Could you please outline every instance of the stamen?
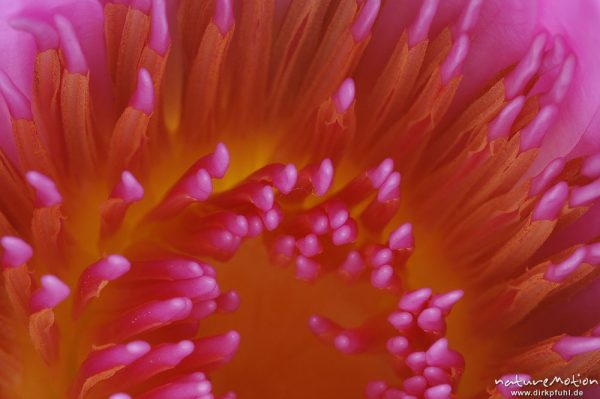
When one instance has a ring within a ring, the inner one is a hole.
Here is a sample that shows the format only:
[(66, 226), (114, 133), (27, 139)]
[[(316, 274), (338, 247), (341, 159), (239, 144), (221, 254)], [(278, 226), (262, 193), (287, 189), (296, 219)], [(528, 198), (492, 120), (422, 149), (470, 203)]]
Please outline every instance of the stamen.
[(292, 227), (295, 233), (300, 235), (309, 232), (319, 235), (323, 235), (330, 231), (330, 224), (326, 211), (321, 207), (316, 207), (314, 208), (295, 216), (290, 224)]
[(535, 119), (521, 131), (521, 140), (520, 151), (524, 152), (530, 149), (539, 147), (541, 144), (546, 133), (554, 121), (558, 111), (557, 107), (554, 105), (547, 105), (541, 109)]
[(0, 91), (5, 100), (10, 113), (13, 118), (18, 119), (32, 120), (33, 118), (30, 102), (9, 77), (4, 72), (0, 71)]
[(109, 370), (128, 365), (132, 363), (149, 352), (151, 348), (149, 344), (143, 341), (134, 341), (127, 344), (119, 344), (110, 346), (106, 348), (100, 348), (89, 354), (87, 358), (81, 366), (72, 391), (75, 396), (84, 396), (94, 382), (91, 382), (94, 377)]
[[(557, 218), (566, 202), (569, 192), (568, 185), (564, 182), (560, 182), (548, 190), (541, 198), (535, 207), (531, 217), (532, 221), (545, 220), (554, 220)], [(573, 196), (571, 196), (571, 201), (573, 200)]]
[(526, 85), (538, 70), (540, 66), (543, 52), (547, 39), (546, 33), (542, 32), (535, 37), (530, 47), (528, 52), (511, 73), (505, 78), (506, 96), (509, 100), (522, 93)]
[(227, 228), (229, 231), (238, 236), (243, 237), (247, 236), (248, 232), (248, 223), (247, 219), (243, 216), (228, 212), (222, 214), (222, 222), (225, 228)]
[(262, 233), (263, 229), (263, 224), (260, 217), (256, 215), (246, 215), (246, 218), (248, 222), (248, 237), (253, 238), (258, 236)]
[(183, 297), (159, 301), (153, 301), (145, 304), (127, 313), (110, 324), (106, 330), (113, 333), (109, 335), (105, 334), (101, 336), (108, 338), (110, 335), (110, 340), (118, 341), (123, 340), (141, 333), (163, 327), (177, 321), (185, 319), (190, 315), (192, 308), (192, 302), (189, 298)]
[(30, 302), (30, 309), (31, 313), (36, 313), (42, 310), (54, 308), (68, 297), (70, 293), (70, 288), (63, 282), (54, 275), (43, 275), (40, 279), (41, 287), (33, 293)]
[(30, 245), (18, 237), (10, 236), (5, 236), (0, 239), (0, 245), (4, 251), (0, 262), (3, 267), (11, 268), (15, 268), (25, 264), (30, 260), (33, 255), (33, 250)]
[(132, 266), (131, 270), (126, 277), (127, 280), (178, 280), (198, 278), (204, 276), (204, 271), (200, 264), (194, 261), (185, 259), (167, 259), (165, 260), (157, 260), (141, 262), (135, 262)]
[(433, 296), (429, 302), (429, 306), (435, 307), (441, 309), (444, 314), (448, 314), (456, 303), (464, 296), (464, 290), (455, 290), (442, 294), (437, 294)]
[(88, 67), (87, 62), (83, 53), (77, 36), (70, 22), (64, 17), (59, 15), (53, 18), (60, 38), (61, 49), (65, 58), (67, 69), (70, 73), (85, 75), (88, 73)]
[(577, 187), (573, 188), (569, 202), (569, 207), (576, 207), (589, 204), (595, 200), (600, 197), (600, 179), (598, 179), (593, 182), (587, 185), (581, 187)]
[(326, 211), (329, 223), (329, 227), (334, 230), (339, 228), (343, 226), (347, 222), (349, 215), (348, 210), (346, 206), (342, 201), (335, 201), (328, 202), (324, 207)]
[(116, 380), (111, 381), (111, 387), (127, 387), (136, 385), (148, 380), (157, 374), (174, 368), (193, 352), (195, 346), (190, 340), (184, 340), (177, 343), (169, 343), (156, 346), (132, 363), (119, 374)]
[(34, 38), (39, 52), (43, 52), (50, 49), (57, 49), (59, 45), (59, 38), (57, 33), (52, 26), (39, 19), (19, 18), (15, 18), (8, 21), (9, 25), (14, 29), (30, 33)]
[(452, 392), (452, 387), (448, 384), (441, 384), (443, 385), (438, 385), (427, 389), (424, 394), (424, 399), (446, 399), (450, 397)]
[(207, 338), (203, 338), (193, 341), (195, 348), (193, 352), (183, 362), (182, 370), (190, 367), (196, 370), (213, 368), (228, 362), (233, 356), (239, 347), (240, 339), (240, 334), (235, 331), (230, 331), (222, 335)]
[(566, 162), (564, 158), (557, 158), (552, 161), (545, 167), (541, 173), (534, 177), (531, 181), (530, 196), (534, 196), (537, 195), (545, 189), (563, 170), (565, 166)]
[(405, 332), (412, 328), (415, 324), (414, 316), (408, 312), (394, 312), (388, 316), (388, 322), (395, 328), (400, 332)]
[(450, 375), (444, 369), (437, 367), (426, 367), (423, 372), (423, 375), (427, 380), (430, 386), (434, 386), (444, 384), (450, 384), (452, 380)]
[(166, 12), (166, 7), (165, 0), (152, 0), (150, 37), (149, 40), (149, 47), (155, 51), (161, 56), (165, 56), (170, 44), (170, 40), (168, 28), (168, 22)]
[(367, 171), (367, 175), (371, 182), (374, 188), (380, 188), (381, 186), (386, 180), (394, 170), (394, 162), (391, 158), (387, 158), (383, 161), (376, 167)]
[(280, 265), (284, 265), (288, 263), (293, 257), (295, 252), (296, 245), (295, 238), (290, 235), (286, 235), (277, 238), (271, 248), (272, 258), (273, 262)]
[(525, 96), (519, 96), (510, 101), (502, 110), (498, 115), (488, 126), (488, 139), (490, 142), (502, 137), (507, 137), (514, 122), (520, 113), (525, 103)]
[(200, 265), (205, 275), (211, 277), (215, 278), (216, 276), (216, 272), (214, 268), (213, 267), (209, 265), (204, 263), (200, 263)]
[(400, 189), (401, 175), (397, 172), (392, 172), (380, 187), (378, 192), (377, 197), (378, 202), (384, 202), (392, 200), (399, 198), (400, 194)]
[(597, 178), (600, 174), (600, 154), (596, 154), (590, 156), (585, 159), (581, 167), (580, 173), (584, 176), (590, 178)]
[[(190, 236), (189, 241), (185, 247), (191, 253), (197, 256), (210, 256), (216, 259), (228, 260), (235, 252), (241, 243), (241, 238), (222, 228), (207, 228), (194, 233)], [(183, 243), (176, 237), (175, 242), (181, 246)]]
[(206, 275), (190, 279), (182, 279), (170, 281), (154, 281), (142, 286), (138, 286), (136, 295), (131, 296), (135, 299), (143, 301), (147, 297), (154, 299), (166, 299), (174, 297), (184, 297), (196, 300), (204, 300), (216, 298), (219, 294), (218, 289), (218, 285), (214, 277), (211, 277)]
[(283, 165), (285, 164), (271, 164), (262, 168), (250, 176), (247, 180), (255, 180), (265, 182), (271, 182), (281, 193), (285, 195), (290, 193), (296, 185), (298, 177), (298, 173), (295, 165), (291, 164)]
[(427, 387), (427, 382), (425, 378), (421, 376), (412, 376), (404, 380), (402, 384), (403, 388), (406, 393), (414, 395), (418, 397), (422, 395)]
[(276, 229), (280, 224), (283, 218), (283, 213), (279, 205), (275, 203), (273, 208), (265, 212), (263, 211), (259, 211), (259, 215), (264, 226), (268, 231), (272, 231)]
[(413, 352), (407, 356), (405, 360), (405, 364), (416, 374), (421, 374), (427, 365), (428, 365), (427, 356), (425, 352)]
[(407, 338), (402, 336), (398, 336), (391, 338), (387, 341), (386, 346), (388, 352), (393, 355), (398, 356), (407, 356), (410, 352), (410, 346), (409, 342)]
[(200, 169), (206, 169), (212, 178), (220, 179), (224, 177), (229, 166), (230, 158), (228, 148), (222, 143), (218, 143), (214, 152), (202, 158), (191, 167), (188, 171), (189, 174)]
[(351, 243), (357, 239), (358, 235), (358, 228), (357, 224), (353, 219), (349, 219), (345, 224), (333, 231), (332, 236), (332, 241), (334, 245), (339, 246)]
[(548, 269), (544, 275), (544, 278), (549, 281), (557, 282), (561, 282), (565, 280), (568, 276), (572, 274), (579, 265), (585, 260), (587, 253), (586, 247), (581, 247), (576, 250), (573, 254), (559, 264), (553, 264), (549, 265)]
[(395, 250), (413, 249), (415, 244), (412, 229), (412, 223), (405, 223), (392, 232), (391, 232), (389, 237), (388, 244), (390, 249)]
[(216, 312), (218, 308), (218, 304), (213, 300), (209, 300), (205, 301), (201, 301), (194, 304), (188, 320), (198, 321), (202, 320), (208, 317)]
[(278, 190), (283, 194), (289, 194), (295, 186), (297, 179), (297, 171), (296, 167), (292, 164), (288, 164), (281, 169), (274, 172), (273, 179), (273, 183)]
[(425, 332), (431, 332), (439, 334), (444, 334), (446, 330), (446, 324), (445, 324), (442, 312), (439, 308), (435, 307), (431, 307), (422, 311), (419, 315), (417, 319), (417, 323), (421, 329)]
[(462, 34), (453, 45), (448, 55), (441, 66), (441, 75), (442, 83), (446, 84), (459, 74), (465, 59), (469, 51), (470, 44), (470, 40), (467, 34)]
[(471, 31), (475, 25), (478, 20), (483, 0), (470, 0), (466, 7), (462, 11), (459, 21), (455, 29), (455, 37), (460, 33), (467, 33)]
[(595, 266), (599, 264), (600, 262), (600, 243), (595, 243), (586, 246), (586, 255), (585, 262), (590, 263), (590, 264)]
[(235, 207), (250, 204), (258, 209), (266, 212), (273, 208), (275, 195), (271, 186), (253, 181), (249, 181), (229, 191), (213, 197), (212, 201), (221, 206), (230, 206)]
[(139, 399), (151, 399), (174, 398), (186, 399), (205, 398), (211, 398), (210, 393), (212, 389), (211, 382), (204, 380), (202, 381), (193, 381), (167, 384), (157, 388), (147, 393), (138, 396)]
[[(392, 190), (389, 200), (382, 202), (377, 198), (373, 199), (367, 207), (361, 214), (361, 220), (367, 230), (374, 232), (378, 232), (384, 229), (389, 223), (398, 211), (400, 206), (399, 189), (397, 190)], [(393, 178), (393, 174), (389, 177)]]
[(559, 34), (555, 34), (553, 38), (553, 46), (550, 52), (545, 55), (543, 62), (543, 71), (549, 71), (561, 65), (564, 61), (568, 53), (567, 45), (563, 36)]
[(302, 255), (306, 257), (312, 257), (322, 252), (323, 248), (315, 234), (310, 234), (296, 241), (296, 246)]
[(548, 94), (544, 96), (544, 101), (551, 103), (557, 104), (561, 102), (564, 98), (571, 84), (574, 75), (576, 64), (575, 56), (571, 55), (567, 59), (562, 66), (559, 76), (556, 79), (554, 84), (552, 88)]
[(433, 344), (430, 347), (426, 352), (426, 358), (428, 366), (433, 366), (445, 368), (457, 368), (461, 369), (464, 368), (464, 359), (460, 354), (448, 348), (448, 340), (445, 338), (441, 338)]
[(362, 273), (366, 269), (363, 259), (358, 251), (353, 250), (349, 252), (346, 258), (339, 268), (339, 273), (344, 277), (350, 280), (358, 279)]
[(355, 97), (355, 84), (353, 79), (347, 77), (342, 83), (336, 92), (332, 97), (336, 109), (339, 113), (343, 113), (347, 111), (354, 101)]
[(192, 203), (203, 201), (209, 198), (212, 192), (212, 184), (211, 175), (204, 169), (199, 169), (196, 173), (184, 175), (167, 194), (161, 203), (153, 213), (158, 217), (169, 216), (180, 211)]
[(600, 337), (583, 337), (565, 336), (552, 346), (552, 350), (557, 353), (567, 361), (571, 360), (573, 357), (591, 352), (600, 350)]
[(358, 43), (367, 37), (378, 15), (381, 2), (380, 0), (366, 0), (359, 12), (359, 14), (352, 25), (351, 29), (350, 29), (355, 42)]
[(118, 279), (130, 270), (130, 264), (127, 259), (119, 255), (110, 255), (91, 265), (82, 272), (79, 281), (77, 296), (75, 300), (74, 311), (76, 315), (80, 314), (86, 306), (94, 297), (98, 297), (103, 288), (111, 281)]
[(376, 247), (372, 248), (367, 248), (364, 252), (368, 260), (369, 265), (375, 268), (381, 267), (386, 264), (390, 264), (393, 260), (393, 255), (392, 251), (388, 248), (382, 247)]
[(333, 342), (336, 349), (342, 353), (347, 354), (355, 354), (364, 351), (366, 344), (365, 339), (360, 332), (345, 330), (335, 337)]
[(310, 178), (316, 195), (321, 196), (325, 194), (329, 189), (332, 183), (334, 171), (332, 162), (330, 159), (326, 159), (321, 162), (318, 168), (312, 172)]
[(124, 393), (115, 393), (117, 394), (111, 394), (113, 395), (109, 396), (109, 399), (132, 399), (131, 396), (128, 395)]
[(234, 312), (239, 308), (241, 300), (240, 296), (237, 292), (232, 290), (225, 293), (218, 297), (216, 302), (218, 306), (218, 311), (225, 313), (230, 313)]
[(423, 40), (427, 39), (432, 21), (437, 11), (439, 3), (439, 0), (425, 0), (422, 4), (418, 15), (413, 23), (408, 30), (409, 41), (408, 42), (410, 47), (412, 47)]
[(402, 297), (398, 305), (399, 309), (406, 311), (411, 312), (417, 313), (421, 311), (427, 302), (431, 298), (432, 292), (431, 288), (421, 288), (405, 294)]
[(127, 211), (130, 205), (142, 199), (144, 194), (144, 189), (130, 172), (126, 171), (121, 173), (121, 178), (112, 191), (108, 200), (101, 206), (102, 232), (102, 236), (106, 236), (112, 232), (116, 231), (121, 225), (125, 217)]
[(215, 10), (213, 18), (214, 23), (218, 28), (221, 34), (221, 35), (225, 36), (230, 30), (234, 23), (234, 19), (232, 1), (230, 0), (216, 0), (215, 5)]
[(150, 74), (147, 69), (141, 68), (138, 74), (137, 86), (131, 99), (130, 106), (148, 115), (152, 113), (155, 103), (153, 82)]
[(395, 282), (396, 278), (393, 267), (389, 265), (384, 265), (372, 271), (371, 276), (371, 283), (375, 288), (380, 289), (388, 289), (393, 287)]
[(124, 203), (129, 204), (139, 201), (143, 198), (144, 190), (140, 183), (136, 179), (129, 171), (125, 171), (121, 173), (121, 178), (111, 193), (110, 198), (117, 198), (123, 200)]
[(339, 326), (330, 320), (324, 317), (316, 315), (312, 315), (314, 316), (309, 317), (308, 322), (309, 329), (321, 340), (328, 343), (333, 341), (334, 338), (340, 333), (341, 329)]
[(306, 281), (312, 281), (316, 279), (320, 273), (321, 268), (320, 264), (313, 260), (299, 255), (296, 259), (296, 271), (295, 275), (298, 279)]
[(137, 10), (141, 11), (146, 14), (150, 13), (152, 9), (152, 0), (129, 0), (130, 2), (131, 7)]
[(27, 172), (25, 177), (28, 182), (36, 191), (36, 206), (42, 208), (50, 207), (62, 204), (62, 197), (58, 191), (54, 182), (48, 177), (34, 171)]

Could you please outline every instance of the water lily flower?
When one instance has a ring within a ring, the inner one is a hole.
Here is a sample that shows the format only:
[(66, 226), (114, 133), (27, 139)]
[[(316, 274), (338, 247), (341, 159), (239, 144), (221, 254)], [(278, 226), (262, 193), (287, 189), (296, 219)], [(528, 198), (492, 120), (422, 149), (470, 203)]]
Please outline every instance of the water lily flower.
[[(0, 4), (0, 220), (1, 322), (0, 333), (0, 398), (138, 399), (333, 398), (397, 399), (502, 398), (529, 387), (506, 384), (558, 377), (600, 380), (600, 278), (600, 77), (599, 1), (595, 0), (243, 0), (27, 0)], [(585, 385), (580, 389), (598, 396), (598, 387)]]

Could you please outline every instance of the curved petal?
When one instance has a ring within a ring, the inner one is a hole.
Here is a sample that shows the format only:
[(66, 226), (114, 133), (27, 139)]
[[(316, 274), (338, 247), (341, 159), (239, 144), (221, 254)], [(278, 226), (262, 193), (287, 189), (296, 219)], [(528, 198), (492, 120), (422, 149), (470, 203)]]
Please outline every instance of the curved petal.
[(538, 8), (536, 3), (532, 1), (512, 0), (492, 0), (483, 2), (478, 21), (472, 32), (472, 40), (468, 56), (463, 66), (463, 80), (456, 96), (455, 106), (459, 107), (463, 104), (472, 100), (490, 80), (501, 71), (519, 60), (527, 50), (535, 32), (535, 27), (533, 23), (538, 17)]
[(550, 160), (567, 154), (571, 157), (589, 154), (600, 150), (600, 118), (598, 114), (600, 109), (600, 76), (597, 72), (600, 68), (600, 54), (598, 50), (600, 46), (600, 38), (598, 22), (600, 18), (600, 0), (584, 0), (573, 2), (567, 2), (559, 0), (539, 0), (540, 17), (539, 22), (540, 26), (553, 34), (563, 36), (569, 48), (576, 56), (577, 64), (572, 83), (565, 99), (561, 105), (558, 117), (553, 127), (547, 135), (537, 165), (543, 165)]

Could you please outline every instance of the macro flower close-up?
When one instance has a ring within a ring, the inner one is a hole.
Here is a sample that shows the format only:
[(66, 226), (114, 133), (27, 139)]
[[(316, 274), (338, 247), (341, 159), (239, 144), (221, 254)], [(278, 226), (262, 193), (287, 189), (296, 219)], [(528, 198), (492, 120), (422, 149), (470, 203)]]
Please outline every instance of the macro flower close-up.
[(600, 65), (600, 0), (0, 0), (0, 395), (0, 399), (496, 399), (518, 396), (600, 398)]

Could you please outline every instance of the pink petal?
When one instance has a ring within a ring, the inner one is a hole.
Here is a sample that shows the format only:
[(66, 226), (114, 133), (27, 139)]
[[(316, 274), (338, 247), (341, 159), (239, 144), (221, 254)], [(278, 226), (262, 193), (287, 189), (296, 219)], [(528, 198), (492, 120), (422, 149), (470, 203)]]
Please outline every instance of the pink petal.
[(567, 154), (571, 157), (593, 153), (600, 150), (600, 116), (598, 112), (600, 108), (600, 77), (597, 72), (600, 67), (600, 57), (597, 50), (600, 46), (600, 36), (597, 22), (600, 18), (600, 2), (593, 0), (583, 0), (575, 2), (566, 2), (559, 0), (539, 0), (539, 24), (554, 35), (561, 35), (565, 40), (567, 48), (574, 53), (576, 65), (572, 82), (560, 109), (559, 114), (553, 126), (546, 137), (538, 163), (543, 165), (551, 159)]

